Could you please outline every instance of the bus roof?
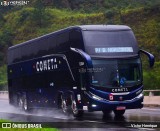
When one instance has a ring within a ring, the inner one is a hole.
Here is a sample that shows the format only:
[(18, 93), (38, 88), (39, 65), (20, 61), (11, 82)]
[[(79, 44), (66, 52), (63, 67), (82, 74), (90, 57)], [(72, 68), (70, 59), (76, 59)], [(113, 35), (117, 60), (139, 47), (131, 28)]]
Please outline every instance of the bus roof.
[(83, 30), (94, 30), (99, 31), (97, 30), (102, 31), (120, 31), (127, 30), (131, 30), (131, 28), (125, 25), (81, 25), (83, 26), (78, 26)]
[[(113, 32), (126, 31), (130, 31), (131, 29), (130, 27), (123, 25), (82, 25), (80, 26), (73, 26), (50, 33), (22, 43), (9, 47), (8, 52), (8, 62), (9, 64), (13, 62), (28, 59), (30, 59), (34, 57), (39, 57), (47, 54), (66, 51), (70, 49), (70, 39), (76, 37), (74, 32), (71, 36), (73, 37), (70, 37), (70, 32), (80, 30), (84, 32), (91, 31), (98, 31)], [(81, 43), (84, 47), (84, 39), (83, 42)], [(79, 44), (75, 44), (75, 42), (73, 42), (75, 46)], [(75, 47), (73, 48), (78, 48), (76, 47)]]
[(82, 25), (80, 26), (71, 26), (67, 28), (53, 32), (49, 33), (49, 34), (38, 37), (34, 39), (29, 40), (20, 44), (19, 44), (9, 47), (9, 50), (15, 48), (22, 46), (26, 44), (29, 44), (30, 42), (35, 40), (35, 41), (41, 38), (48, 36), (48, 37), (53, 34), (60, 33), (61, 33), (68, 30), (77, 29), (86, 30), (90, 30), (95, 31), (93, 30), (98, 31), (120, 31), (131, 30), (131, 28), (125, 25)]

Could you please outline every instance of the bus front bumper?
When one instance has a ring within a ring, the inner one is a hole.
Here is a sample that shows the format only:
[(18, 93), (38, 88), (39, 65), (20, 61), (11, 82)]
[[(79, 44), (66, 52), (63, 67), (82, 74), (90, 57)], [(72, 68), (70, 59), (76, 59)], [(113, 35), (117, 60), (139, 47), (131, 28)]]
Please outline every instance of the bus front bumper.
[(90, 96), (89, 97), (88, 95), (89, 99), (88, 111), (94, 111), (109, 110), (125, 109), (132, 109), (143, 108), (143, 104), (142, 104), (144, 96), (142, 95), (144, 94), (141, 94), (139, 95), (133, 99), (132, 100), (118, 101), (113, 101), (103, 100), (99, 100), (95, 99)]

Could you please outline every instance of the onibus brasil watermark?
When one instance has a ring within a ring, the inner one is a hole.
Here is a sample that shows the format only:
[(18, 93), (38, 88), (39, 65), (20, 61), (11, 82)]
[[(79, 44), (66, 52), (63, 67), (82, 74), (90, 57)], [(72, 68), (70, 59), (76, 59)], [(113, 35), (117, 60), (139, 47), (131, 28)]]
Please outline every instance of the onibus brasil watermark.
[(6, 122), (8, 123), (2, 123), (2, 128), (42, 128), (42, 125), (38, 123), (10, 123)]
[(28, 4), (30, 2), (28, 1), (21, 1), (23, 0), (17, 1), (13, 1), (15, 0), (11, 1), (8, 0), (0, 2), (0, 5), (3, 6), (23, 6)]
[[(83, 128), (82, 124), (75, 124), (75, 122), (0, 122), (0, 129), (3, 128), (72, 128), (74, 127), (79, 128)], [(108, 124), (120, 125), (120, 127), (125, 127), (129, 128), (127, 127), (134, 128), (149, 128), (151, 129), (156, 128), (160, 128), (160, 122), (108, 122)], [(85, 124), (89, 125), (87, 126), (93, 128), (92, 124), (90, 122)], [(100, 128), (103, 126), (101, 125), (97, 125), (96, 128)], [(118, 128), (119, 128), (119, 126), (115, 127)], [(84, 128), (86, 128), (85, 126)]]

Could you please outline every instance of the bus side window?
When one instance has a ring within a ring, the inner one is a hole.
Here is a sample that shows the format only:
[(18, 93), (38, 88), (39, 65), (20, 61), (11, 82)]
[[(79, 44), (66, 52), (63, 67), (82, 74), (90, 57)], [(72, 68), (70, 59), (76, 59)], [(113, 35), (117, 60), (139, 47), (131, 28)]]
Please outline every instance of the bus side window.
[(83, 44), (82, 33), (78, 30), (72, 30), (70, 33), (69, 37), (70, 39), (70, 47), (74, 48), (83, 49), (84, 49)]
[[(55, 39), (56, 39), (56, 45), (55, 43), (56, 49), (55, 47), (56, 52), (62, 52), (70, 50), (69, 49), (69, 45), (68, 47), (69, 43), (69, 33), (67, 32), (63, 32), (65, 33), (57, 34), (57, 35)], [(54, 45), (53, 48), (54, 50)]]

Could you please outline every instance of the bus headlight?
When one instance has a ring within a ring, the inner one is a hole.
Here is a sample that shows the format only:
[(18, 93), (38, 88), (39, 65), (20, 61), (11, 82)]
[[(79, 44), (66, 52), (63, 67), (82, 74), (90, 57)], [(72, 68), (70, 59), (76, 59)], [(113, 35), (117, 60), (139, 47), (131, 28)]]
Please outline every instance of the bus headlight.
[(97, 105), (93, 104), (92, 103), (92, 107), (97, 107)]
[(136, 95), (140, 94), (142, 91), (142, 89), (140, 89), (140, 90), (136, 92)]
[(90, 92), (90, 94), (91, 94), (93, 99), (99, 100), (103, 100), (104, 99)]
[(138, 99), (142, 97), (143, 97), (143, 93), (139, 94), (136, 98), (138, 98)]
[(94, 95), (93, 94), (92, 98), (98, 100), (102, 100), (100, 98)]

